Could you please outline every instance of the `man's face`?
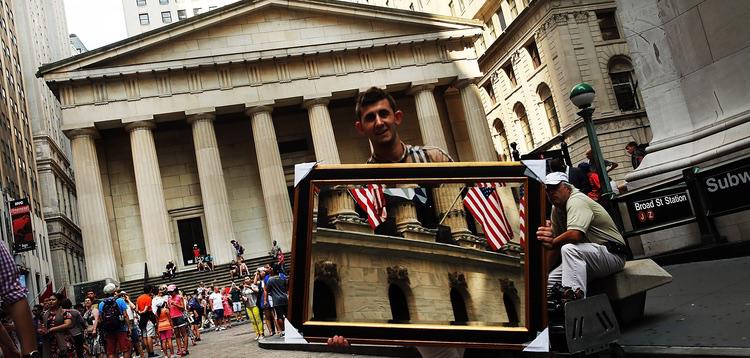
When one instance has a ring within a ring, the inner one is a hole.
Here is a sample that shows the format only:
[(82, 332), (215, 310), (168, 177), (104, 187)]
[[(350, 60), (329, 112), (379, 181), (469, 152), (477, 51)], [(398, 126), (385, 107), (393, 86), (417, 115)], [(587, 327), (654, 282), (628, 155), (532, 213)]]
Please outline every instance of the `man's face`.
[(626, 146), (626, 148), (625, 148), (628, 154), (632, 155), (634, 153), (635, 147), (633, 146)]
[(590, 148), (586, 153), (586, 156), (588, 160), (592, 160), (593, 156), (592, 151)]
[(555, 207), (560, 208), (564, 208), (568, 199), (570, 195), (570, 190), (563, 184), (561, 183), (556, 185), (547, 185), (545, 190), (550, 201)]
[(386, 144), (395, 141), (398, 137), (397, 132), (397, 128), (402, 122), (403, 112), (399, 111), (394, 111), (387, 99), (383, 99), (373, 104), (362, 108), (361, 112), (361, 116), (355, 124), (357, 131), (362, 135), (368, 138), (374, 145), (379, 144)]

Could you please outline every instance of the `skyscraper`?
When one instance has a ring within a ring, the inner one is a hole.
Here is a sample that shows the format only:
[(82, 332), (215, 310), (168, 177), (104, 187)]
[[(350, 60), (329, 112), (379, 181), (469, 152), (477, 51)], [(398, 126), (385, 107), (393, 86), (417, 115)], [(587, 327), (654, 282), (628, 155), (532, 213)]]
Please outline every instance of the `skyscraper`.
[[(21, 71), (18, 75), (18, 83), (23, 85), (26, 97), (22, 108), (28, 108), (28, 118), (24, 124), (31, 127), (31, 134), (24, 138), (33, 144), (35, 149), (37, 169), (29, 173), (36, 194), (37, 183), (41, 189), (41, 195), (35, 194), (35, 209), (43, 211), (44, 223), (35, 228), (40, 232), (45, 228), (49, 238), (50, 261), (54, 271), (55, 285), (59, 289), (73, 283), (85, 280), (86, 274), (80, 230), (77, 224), (75, 185), (71, 167), (70, 142), (61, 132), (62, 119), (60, 105), (43, 81), (34, 76), (40, 65), (74, 55), (69, 39), (62, 0), (27, 0), (25, 1), (12, 1), (18, 33), (18, 59), (21, 63)], [(33, 154), (28, 154), (28, 160), (33, 163)]]

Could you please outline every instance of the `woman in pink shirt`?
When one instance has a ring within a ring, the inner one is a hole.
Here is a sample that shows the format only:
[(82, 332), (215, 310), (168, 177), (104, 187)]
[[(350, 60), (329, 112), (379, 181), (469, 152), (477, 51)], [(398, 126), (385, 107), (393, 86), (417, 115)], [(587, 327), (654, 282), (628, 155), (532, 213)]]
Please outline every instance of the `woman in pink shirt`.
[(183, 298), (178, 293), (177, 286), (173, 284), (168, 286), (168, 292), (170, 296), (168, 300), (169, 313), (173, 324), (178, 353), (182, 356), (188, 354), (188, 339), (187, 329), (188, 323), (184, 315), (185, 307)]

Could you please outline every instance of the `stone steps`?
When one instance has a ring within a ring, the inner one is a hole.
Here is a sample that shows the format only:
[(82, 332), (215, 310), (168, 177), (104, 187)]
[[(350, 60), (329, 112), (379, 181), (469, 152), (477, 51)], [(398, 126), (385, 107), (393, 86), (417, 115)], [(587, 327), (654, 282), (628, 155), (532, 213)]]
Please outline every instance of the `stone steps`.
[[(196, 268), (182, 271), (178, 271), (174, 279), (163, 279), (161, 276), (157, 277), (150, 277), (146, 283), (156, 286), (163, 284), (174, 284), (185, 293), (191, 292), (195, 290), (201, 281), (207, 286), (212, 284), (222, 286), (230, 286), (232, 281), (229, 274), (229, 264), (223, 264), (221, 265), (216, 265), (213, 271), (198, 272)], [(120, 289), (129, 293), (132, 299), (141, 294), (145, 283), (143, 279), (136, 279), (120, 283)], [(245, 261), (252, 274), (258, 267), (275, 262), (270, 256), (262, 256), (253, 258), (246, 259)], [(291, 253), (285, 253), (285, 271), (290, 273)], [(240, 284), (242, 279), (235, 278), (234, 282)]]

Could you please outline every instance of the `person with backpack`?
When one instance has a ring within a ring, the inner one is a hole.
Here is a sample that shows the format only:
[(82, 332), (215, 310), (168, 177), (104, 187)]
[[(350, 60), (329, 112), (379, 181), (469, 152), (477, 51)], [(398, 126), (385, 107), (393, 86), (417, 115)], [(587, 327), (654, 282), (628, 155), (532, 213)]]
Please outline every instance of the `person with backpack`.
[(200, 293), (196, 293), (196, 296), (191, 296), (188, 302), (188, 310), (192, 317), (191, 328), (196, 341), (201, 341), (200, 333), (200, 328), (203, 323), (204, 308), (201, 304)]
[(105, 350), (109, 358), (115, 358), (120, 352), (126, 358), (131, 358), (131, 330), (129, 317), (127, 316), (128, 305), (123, 298), (118, 298), (116, 294), (116, 287), (114, 283), (109, 283), (103, 287), (103, 292), (106, 297), (99, 304), (99, 318), (97, 321), (96, 326), (104, 336)]

